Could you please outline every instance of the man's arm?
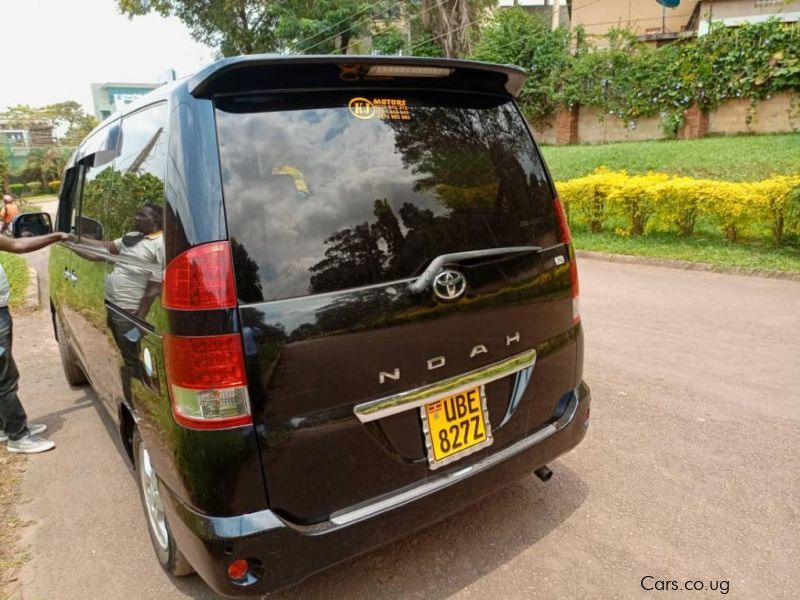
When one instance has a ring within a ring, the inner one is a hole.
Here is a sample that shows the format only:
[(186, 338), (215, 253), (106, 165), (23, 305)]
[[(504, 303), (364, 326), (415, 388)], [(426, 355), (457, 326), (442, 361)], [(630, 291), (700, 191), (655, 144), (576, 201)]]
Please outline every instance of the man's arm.
[(103, 248), (112, 254), (119, 254), (119, 249), (113, 241), (109, 241), (95, 240), (85, 237), (81, 239), (81, 243), (88, 246), (94, 246)]
[(145, 320), (153, 301), (161, 294), (161, 282), (155, 281), (148, 281), (145, 291), (141, 300), (139, 308), (135, 313), (141, 320)]
[(0, 237), (0, 251), (4, 251), (17, 254), (26, 253), (40, 249), (59, 241), (66, 241), (70, 239), (70, 234), (63, 232), (57, 232), (41, 236), (22, 238), (14, 238)]

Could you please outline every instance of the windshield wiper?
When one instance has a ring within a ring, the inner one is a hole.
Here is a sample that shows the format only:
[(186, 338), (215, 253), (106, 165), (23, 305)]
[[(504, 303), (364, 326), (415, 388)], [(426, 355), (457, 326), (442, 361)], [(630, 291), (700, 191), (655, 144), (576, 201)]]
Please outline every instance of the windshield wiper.
[(459, 252), (440, 255), (433, 259), (429, 265), (410, 287), (411, 291), (415, 293), (420, 293), (428, 287), (438, 273), (446, 264), (488, 257), (501, 256), (508, 256), (536, 252), (538, 252), (543, 248), (539, 246), (517, 246), (515, 247), (493, 248), (481, 250)]

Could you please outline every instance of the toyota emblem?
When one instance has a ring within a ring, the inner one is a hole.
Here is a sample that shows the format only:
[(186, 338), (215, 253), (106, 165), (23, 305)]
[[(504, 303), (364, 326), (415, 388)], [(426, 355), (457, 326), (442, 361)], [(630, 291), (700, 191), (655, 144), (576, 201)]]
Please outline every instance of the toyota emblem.
[(457, 271), (449, 269), (445, 269), (436, 275), (433, 282), (433, 290), (436, 297), (441, 300), (447, 302), (456, 300), (462, 296), (466, 290), (466, 280), (463, 274)]

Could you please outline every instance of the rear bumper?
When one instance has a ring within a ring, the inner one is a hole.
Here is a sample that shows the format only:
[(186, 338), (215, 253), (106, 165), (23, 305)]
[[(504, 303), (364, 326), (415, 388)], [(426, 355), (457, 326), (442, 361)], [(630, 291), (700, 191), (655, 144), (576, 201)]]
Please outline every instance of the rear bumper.
[[(235, 517), (215, 518), (196, 513), (168, 493), (162, 495), (173, 534), (180, 549), (203, 579), (218, 593), (228, 596), (259, 595), (297, 583), (315, 573), (446, 518), (572, 449), (584, 438), (588, 424), (590, 392), (586, 383), (581, 383), (562, 417), (528, 437), (463, 469), (450, 470), (415, 487), (334, 514), (328, 521), (310, 526), (301, 526), (285, 521), (270, 510)], [(226, 574), (228, 564), (238, 558), (255, 559), (263, 565), (263, 577), (252, 585), (240, 586), (231, 583)]]

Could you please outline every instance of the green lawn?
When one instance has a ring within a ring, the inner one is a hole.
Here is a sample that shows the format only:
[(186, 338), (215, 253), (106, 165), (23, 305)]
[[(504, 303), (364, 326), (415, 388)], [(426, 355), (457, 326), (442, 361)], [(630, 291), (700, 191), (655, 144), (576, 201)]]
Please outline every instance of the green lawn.
[(761, 180), (775, 174), (800, 174), (800, 133), (772, 135), (744, 135), (680, 141), (674, 140), (639, 142), (626, 142), (598, 145), (556, 146), (543, 146), (542, 150), (553, 177), (558, 181), (583, 176), (600, 166), (626, 170), (632, 173), (645, 173), (649, 170), (695, 177), (735, 181)]
[(594, 234), (584, 231), (572, 231), (576, 249), (618, 254), (674, 259), (708, 263), (720, 266), (764, 270), (800, 272), (800, 247), (789, 245), (776, 249), (766, 241), (748, 240), (732, 243), (718, 236), (710, 234), (686, 238), (673, 234), (651, 233), (643, 237), (622, 237), (610, 232)]
[(28, 269), (27, 264), (24, 258), (18, 255), (5, 252), (0, 252), (0, 263), (5, 271), (8, 278), (11, 289), (11, 297), (10, 304), (13, 309), (22, 305), (24, 301), (24, 297), (28, 282)]

